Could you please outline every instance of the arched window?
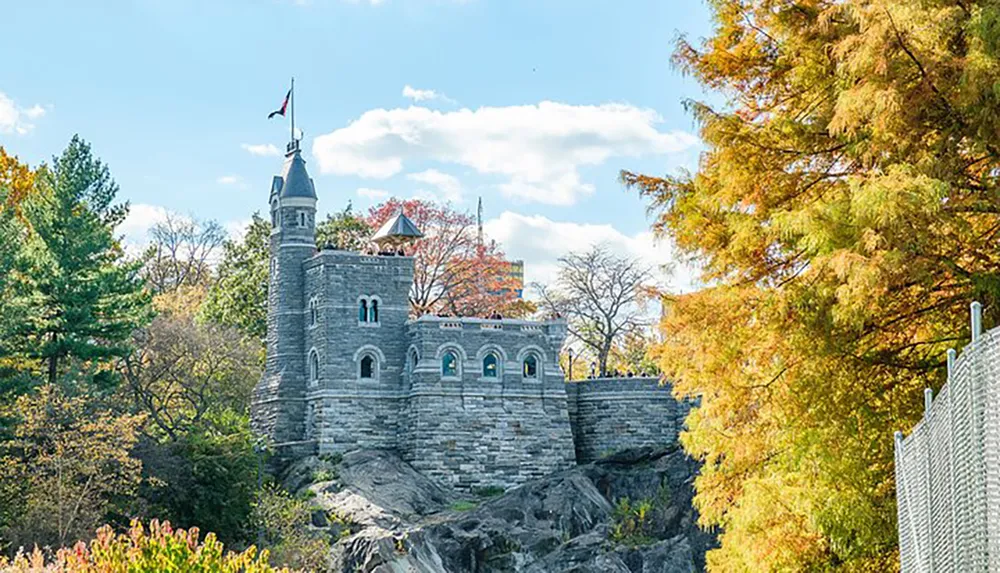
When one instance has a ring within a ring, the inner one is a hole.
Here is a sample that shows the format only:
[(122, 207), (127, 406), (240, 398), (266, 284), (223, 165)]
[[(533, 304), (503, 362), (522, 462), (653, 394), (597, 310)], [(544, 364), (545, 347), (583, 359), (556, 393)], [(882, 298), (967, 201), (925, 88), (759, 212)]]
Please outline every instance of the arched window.
[(496, 353), (490, 352), (483, 358), (482, 369), (482, 376), (485, 378), (497, 378), (499, 373), (498, 359)]
[(311, 383), (314, 384), (318, 383), (319, 377), (319, 363), (318, 354), (315, 349), (310, 351), (309, 358), (309, 378)]
[(375, 378), (376, 361), (374, 357), (370, 355), (365, 355), (360, 362), (360, 379), (371, 379)]
[(359, 306), (359, 322), (367, 322), (368, 318), (368, 307), (367, 300), (361, 299)]
[(453, 351), (448, 351), (443, 355), (441, 364), (443, 377), (459, 377), (459, 368), (457, 354)]
[(373, 299), (370, 304), (369, 311), (369, 322), (374, 323), (378, 323), (379, 321), (378, 310), (378, 300)]
[(318, 322), (318, 299), (314, 297), (310, 300), (309, 307), (309, 322), (310, 326), (316, 326)]
[(306, 213), (303, 211), (299, 213), (299, 226), (301, 227), (305, 227), (306, 225)]
[(530, 353), (524, 360), (523, 365), (523, 377), (527, 379), (538, 379), (538, 360), (536, 356)]
[(410, 373), (414, 372), (416, 368), (419, 361), (419, 356), (416, 350), (410, 352), (408, 364), (408, 369)]

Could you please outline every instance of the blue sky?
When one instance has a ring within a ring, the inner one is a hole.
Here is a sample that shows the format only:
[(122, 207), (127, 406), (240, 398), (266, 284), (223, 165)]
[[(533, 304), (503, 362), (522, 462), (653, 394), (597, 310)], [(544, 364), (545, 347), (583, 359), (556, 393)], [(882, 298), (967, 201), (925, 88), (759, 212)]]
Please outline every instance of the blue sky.
[[(459, 208), (474, 210), (477, 197), (483, 196), (488, 233), (503, 243), (509, 254), (526, 260), (528, 279), (548, 280), (559, 255), (598, 240), (657, 264), (672, 259), (670, 246), (651, 242), (643, 202), (616, 182), (619, 168), (661, 174), (694, 167), (699, 149), (692, 118), (681, 109), (684, 98), (705, 98), (698, 85), (670, 65), (669, 57), (678, 32), (697, 40), (708, 35), (711, 22), (704, 2), (688, 0), (281, 0), (237, 1), (143, 0), (92, 3), (37, 0), (6, 5), (0, 51), (7, 55), (0, 70), (0, 144), (33, 165), (56, 154), (78, 132), (110, 166), (134, 212), (121, 231), (133, 242), (166, 210), (218, 220), (236, 229), (257, 210), (265, 211), (270, 178), (280, 170), (282, 159), (269, 146), (282, 150), (288, 138), (287, 122), (265, 116), (280, 104), (291, 76), (296, 76), (296, 122), (304, 131), (305, 156), (317, 186), (321, 213), (341, 209), (349, 201), (362, 210), (388, 195), (449, 199)], [(682, 289), (690, 280), (680, 271), (674, 286)]]

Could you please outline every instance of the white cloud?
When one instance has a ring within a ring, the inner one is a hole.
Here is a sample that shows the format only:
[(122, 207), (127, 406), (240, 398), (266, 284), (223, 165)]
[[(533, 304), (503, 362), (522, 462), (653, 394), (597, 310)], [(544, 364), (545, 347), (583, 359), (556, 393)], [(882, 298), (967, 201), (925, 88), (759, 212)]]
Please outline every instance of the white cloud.
[(280, 156), (281, 154), (280, 150), (273, 144), (250, 144), (242, 143), (241, 148), (249, 152), (250, 154), (258, 156)]
[[(531, 216), (505, 211), (498, 217), (484, 223), (484, 229), (488, 237), (497, 241), (501, 244), (508, 258), (525, 260), (525, 282), (552, 283), (556, 278), (559, 266), (558, 259), (568, 253), (586, 250), (596, 244), (602, 243), (618, 254), (636, 257), (653, 269), (658, 282), (672, 292), (688, 292), (699, 288), (697, 269), (680, 261), (672, 245), (665, 241), (657, 241), (651, 232), (647, 231), (628, 236), (608, 224), (594, 224), (554, 221), (542, 216)], [(673, 270), (663, 269), (665, 265)]]
[(403, 96), (416, 102), (438, 100), (453, 104), (456, 102), (443, 94), (439, 93), (434, 90), (424, 89), (416, 89), (407, 84), (403, 87), (402, 94)]
[(425, 90), (412, 88), (410, 85), (405, 85), (402, 91), (402, 95), (407, 98), (412, 99), (417, 102), (436, 99), (438, 96), (434, 90)]
[(241, 176), (237, 175), (224, 175), (217, 178), (215, 182), (220, 185), (237, 188), (238, 189), (245, 190), (249, 188), (249, 186)]
[(166, 209), (160, 206), (145, 204), (131, 204), (128, 214), (124, 221), (116, 229), (116, 234), (122, 237), (126, 251), (134, 255), (140, 253), (149, 242), (148, 235), (149, 230), (155, 225), (166, 220), (168, 213)]
[[(130, 204), (129, 212), (124, 221), (115, 229), (116, 235), (120, 237), (127, 253), (133, 256), (139, 255), (150, 244), (149, 231), (158, 223), (164, 222), (169, 215), (176, 220), (191, 220), (193, 216), (169, 211), (160, 205), (141, 204)], [(251, 219), (230, 220), (221, 224), (223, 228), (231, 239), (241, 240), (245, 234), (247, 226), (251, 223)], [(221, 248), (217, 254), (221, 256)]]
[(37, 104), (27, 109), (18, 107), (13, 100), (4, 93), (0, 91), (0, 133), (16, 133), (19, 135), (25, 135), (34, 129), (35, 125), (28, 121), (40, 118), (46, 113), (45, 109)]
[(389, 192), (385, 190), (362, 187), (356, 190), (356, 194), (361, 197), (365, 197), (374, 201), (384, 200), (390, 196)]
[(253, 219), (246, 219), (229, 221), (223, 224), (223, 228), (226, 232), (228, 237), (232, 240), (237, 241), (241, 241), (244, 237), (248, 227), (251, 223)]
[(426, 192), (426, 190), (422, 190), (426, 196), (441, 201), (457, 203), (462, 201), (462, 189), (459, 180), (453, 176), (434, 169), (429, 169), (421, 172), (408, 174), (406, 178), (412, 181), (423, 183), (435, 187), (436, 191), (432, 192)]
[(557, 205), (571, 205), (580, 197), (594, 192), (594, 185), (581, 180), (579, 168), (601, 164), (613, 157), (669, 154), (682, 151), (696, 144), (698, 139), (686, 132), (660, 132), (655, 127), (662, 120), (655, 111), (625, 104), (573, 105), (545, 101), (535, 105), (489, 107), (443, 112), (421, 107), (370, 110), (347, 126), (316, 138), (312, 149), (322, 172), (383, 180), (400, 173), (407, 162), (434, 161), (470, 167), (479, 173), (505, 178), (498, 188), (508, 197)]
[(24, 115), (30, 119), (37, 119), (45, 115), (46, 111), (42, 106), (36, 104), (28, 109), (23, 111)]

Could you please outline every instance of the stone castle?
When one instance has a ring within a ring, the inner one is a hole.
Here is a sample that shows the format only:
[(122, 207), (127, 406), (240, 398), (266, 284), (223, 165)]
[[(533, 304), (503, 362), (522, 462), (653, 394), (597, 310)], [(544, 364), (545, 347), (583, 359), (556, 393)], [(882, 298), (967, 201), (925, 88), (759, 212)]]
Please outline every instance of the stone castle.
[[(282, 175), (273, 177), (270, 194), (271, 234), (265, 371), (253, 395), (252, 417), (255, 430), (267, 436), (280, 464), (308, 455), (341, 453), (358, 448), (392, 449), (417, 470), (441, 483), (464, 489), (492, 486), (510, 487), (626, 447), (673, 443), (688, 408), (672, 399), (669, 387), (652, 378), (597, 379), (567, 384), (557, 358), (568, 330), (564, 320), (539, 322), (506, 319), (411, 317), (408, 296), (414, 274), (414, 259), (396, 254), (373, 255), (331, 248), (317, 249), (315, 241), (316, 192), (296, 140), (289, 144)], [(394, 249), (421, 234), (401, 212), (374, 235), (373, 240)]]

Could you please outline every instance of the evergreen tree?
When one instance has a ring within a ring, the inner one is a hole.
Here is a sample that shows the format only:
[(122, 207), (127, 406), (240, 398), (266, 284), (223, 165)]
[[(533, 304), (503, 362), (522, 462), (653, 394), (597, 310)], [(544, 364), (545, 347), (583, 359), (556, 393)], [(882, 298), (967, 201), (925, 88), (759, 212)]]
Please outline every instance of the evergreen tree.
[(11, 376), (23, 369), (24, 365), (17, 348), (18, 338), (14, 335), (17, 325), (21, 323), (24, 316), (23, 305), (18, 304), (17, 289), (19, 283), (15, 279), (15, 263), (20, 253), (27, 230), (21, 217), (21, 207), (24, 200), (34, 188), (34, 173), (0, 147), (0, 393), (5, 393), (9, 388)]
[(113, 229), (127, 214), (128, 205), (113, 203), (118, 189), (107, 167), (92, 155), (90, 146), (75, 135), (62, 155), (53, 159), (52, 165), (40, 167), (37, 181), (38, 191), (25, 201), (24, 212), (31, 229), (18, 262), (18, 276), (23, 288), (21, 301), (29, 311), (17, 334), (25, 339), (28, 356), (42, 361), (50, 384), (68, 367), (67, 358), (77, 359), (80, 367), (93, 373), (95, 381), (110, 381), (110, 363), (128, 354), (132, 331), (147, 322), (151, 313), (150, 298), (138, 276), (139, 264), (126, 261), (121, 246), (113, 235)]

